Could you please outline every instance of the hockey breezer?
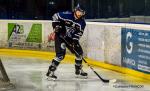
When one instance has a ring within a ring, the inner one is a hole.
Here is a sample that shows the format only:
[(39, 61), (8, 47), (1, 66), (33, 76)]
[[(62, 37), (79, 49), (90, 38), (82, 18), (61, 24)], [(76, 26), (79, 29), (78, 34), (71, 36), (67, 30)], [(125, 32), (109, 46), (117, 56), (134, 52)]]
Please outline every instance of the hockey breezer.
[[(107, 79), (102, 78), (91, 66), (91, 65), (88, 64), (86, 60), (82, 57), (82, 59), (90, 68), (98, 77), (99, 79), (105, 83), (112, 83), (116, 82), (116, 79), (109, 80)], [(65, 39), (65, 38), (61, 36), (61, 37), (66, 43), (66, 44), (70, 45), (69, 44)], [(76, 51), (76, 49), (75, 51), (73, 47), (73, 51), (78, 55), (79, 55)], [(69, 46), (74, 47), (72, 45)]]

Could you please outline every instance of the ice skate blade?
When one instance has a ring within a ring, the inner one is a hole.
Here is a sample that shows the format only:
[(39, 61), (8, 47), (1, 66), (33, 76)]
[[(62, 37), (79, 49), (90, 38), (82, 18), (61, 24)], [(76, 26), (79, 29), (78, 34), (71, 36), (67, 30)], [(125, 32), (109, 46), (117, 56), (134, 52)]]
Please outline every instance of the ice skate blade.
[(89, 77), (87, 76), (76, 75), (75, 78), (86, 79)]
[(47, 77), (47, 80), (50, 81), (56, 81), (57, 79), (58, 78)]

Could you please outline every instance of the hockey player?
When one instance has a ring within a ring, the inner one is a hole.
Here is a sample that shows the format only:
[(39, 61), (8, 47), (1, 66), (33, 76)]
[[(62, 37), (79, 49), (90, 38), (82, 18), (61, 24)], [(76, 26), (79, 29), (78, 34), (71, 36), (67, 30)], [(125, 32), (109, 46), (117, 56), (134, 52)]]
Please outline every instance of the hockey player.
[[(76, 56), (75, 63), (75, 73), (77, 77), (80, 76), (84, 77), (86, 78), (88, 74), (82, 70), (82, 58), (83, 52), (82, 48), (79, 43), (79, 40), (82, 35), (84, 31), (84, 29), (86, 25), (84, 18), (85, 12), (81, 7), (82, 6), (78, 5), (75, 8), (73, 12), (68, 12), (70, 11), (55, 13), (52, 18), (53, 20), (52, 24), (54, 31), (51, 35), (50, 37), (55, 40), (55, 46), (56, 56), (52, 61), (49, 67), (48, 71), (46, 75), (51, 78), (53, 79), (57, 79), (57, 77), (54, 73), (57, 67), (64, 58), (66, 53), (66, 47)], [(76, 54), (74, 51), (74, 49), (77, 52)], [(65, 42), (64, 40), (65, 38)], [(67, 44), (66, 42), (67, 40)]]

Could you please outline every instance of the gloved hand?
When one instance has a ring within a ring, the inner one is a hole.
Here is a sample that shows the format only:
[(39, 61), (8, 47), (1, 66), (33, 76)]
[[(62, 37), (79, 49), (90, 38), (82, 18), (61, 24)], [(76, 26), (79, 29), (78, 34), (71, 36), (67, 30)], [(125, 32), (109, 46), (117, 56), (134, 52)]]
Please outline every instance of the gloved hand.
[(59, 32), (62, 27), (62, 26), (57, 25), (54, 29), (54, 30), (56, 33)]

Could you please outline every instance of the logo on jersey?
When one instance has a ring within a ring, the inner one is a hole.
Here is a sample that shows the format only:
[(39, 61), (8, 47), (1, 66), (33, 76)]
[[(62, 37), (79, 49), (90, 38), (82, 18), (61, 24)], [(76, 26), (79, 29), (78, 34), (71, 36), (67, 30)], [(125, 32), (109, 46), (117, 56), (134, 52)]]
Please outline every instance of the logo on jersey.
[(65, 43), (61, 43), (61, 47), (62, 49), (66, 49), (66, 44)]

